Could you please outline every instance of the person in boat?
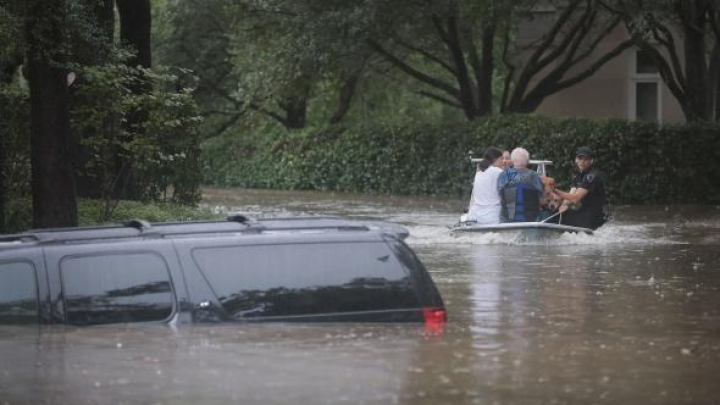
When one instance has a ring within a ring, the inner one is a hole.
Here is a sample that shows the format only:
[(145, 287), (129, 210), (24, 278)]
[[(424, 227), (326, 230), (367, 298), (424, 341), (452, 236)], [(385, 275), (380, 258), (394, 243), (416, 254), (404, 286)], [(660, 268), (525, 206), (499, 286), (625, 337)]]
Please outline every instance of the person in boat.
[(503, 163), (502, 168), (503, 170), (507, 170), (508, 168), (512, 167), (512, 161), (510, 155), (510, 151), (508, 150), (503, 150), (502, 154), (503, 156)]
[(578, 149), (576, 153), (575, 162), (578, 172), (572, 183), (572, 187), (568, 193), (557, 189), (553, 189), (553, 193), (564, 200), (559, 209), (562, 214), (559, 223), (567, 225), (591, 229), (595, 230), (605, 223), (605, 215), (603, 208), (605, 201), (605, 189), (602, 175), (594, 166), (594, 152), (589, 147), (583, 146)]
[(540, 211), (540, 199), (543, 192), (543, 187), (538, 173), (528, 168), (529, 154), (524, 148), (515, 148), (511, 154), (511, 158), (513, 165), (506, 171), (502, 173), (498, 179), (497, 187), (502, 203), (501, 218), (502, 222), (536, 222)]
[(467, 219), (484, 225), (491, 224), (496, 224), (500, 222), (501, 201), (497, 189), (497, 181), (502, 172), (503, 160), (502, 150), (494, 147), (488, 147), (483, 154), (482, 160), (479, 164), (479, 170), (475, 175)]

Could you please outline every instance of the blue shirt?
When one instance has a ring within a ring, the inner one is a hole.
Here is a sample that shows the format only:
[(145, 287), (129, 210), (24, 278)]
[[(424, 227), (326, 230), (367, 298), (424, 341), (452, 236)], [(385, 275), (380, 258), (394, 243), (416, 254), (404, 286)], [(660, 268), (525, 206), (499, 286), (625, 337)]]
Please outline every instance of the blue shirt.
[(542, 194), (543, 192), (543, 185), (537, 172), (527, 169), (522, 172), (513, 167), (512, 167), (498, 177), (498, 183), (497, 187), (500, 192), (507, 184), (519, 184), (521, 183), (537, 191)]

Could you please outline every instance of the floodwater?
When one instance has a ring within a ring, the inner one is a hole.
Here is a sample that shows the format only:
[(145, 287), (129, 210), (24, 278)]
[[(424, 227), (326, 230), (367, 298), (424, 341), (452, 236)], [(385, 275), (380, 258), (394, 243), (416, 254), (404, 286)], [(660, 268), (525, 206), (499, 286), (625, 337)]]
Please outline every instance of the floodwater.
[(0, 328), (0, 404), (18, 404), (428, 404), (720, 404), (720, 207), (615, 207), (612, 220), (593, 236), (567, 235), (555, 240), (530, 241), (492, 235), (451, 238), (446, 227), (455, 223), (466, 201), (430, 198), (340, 195), (300, 192), (206, 189), (204, 202), (222, 212), (239, 211), (258, 216), (328, 214), (387, 220), (404, 224), (412, 232), (408, 240), (431, 273), (445, 301), (450, 321), (443, 332), (416, 325), (317, 324), (211, 325), (169, 327), (156, 325), (34, 329)]

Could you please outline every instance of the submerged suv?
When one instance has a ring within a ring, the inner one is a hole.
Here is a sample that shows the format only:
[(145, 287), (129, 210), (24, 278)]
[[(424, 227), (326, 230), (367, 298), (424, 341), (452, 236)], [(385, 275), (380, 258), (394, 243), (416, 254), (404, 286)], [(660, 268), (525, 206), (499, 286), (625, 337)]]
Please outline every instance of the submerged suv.
[(403, 240), (409, 234), (405, 228), (390, 223), (353, 221), (334, 217), (302, 217), (255, 220), (238, 214), (225, 221), (150, 224), (144, 221), (133, 221), (121, 226), (37, 230), (15, 235), (0, 235), (0, 324), (34, 323), (83, 325), (137, 322), (166, 322), (171, 323), (245, 321), (301, 321), (305, 322), (346, 321), (411, 321), (442, 324), (447, 319), (443, 302), (428, 272)]

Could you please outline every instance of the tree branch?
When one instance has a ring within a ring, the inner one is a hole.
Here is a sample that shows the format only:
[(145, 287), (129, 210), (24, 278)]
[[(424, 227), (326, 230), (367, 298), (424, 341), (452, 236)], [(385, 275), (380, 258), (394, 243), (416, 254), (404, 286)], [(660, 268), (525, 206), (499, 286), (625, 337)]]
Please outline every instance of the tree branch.
[(205, 139), (210, 139), (217, 136), (221, 135), (223, 133), (237, 122), (243, 114), (242, 112), (238, 112), (231, 116), (231, 118), (208, 134), (205, 135)]
[(250, 108), (278, 121), (284, 126), (287, 127), (288, 123), (286, 119), (280, 115), (261, 106), (255, 103), (250, 103), (249, 106)]
[(516, 67), (516, 66), (511, 63), (508, 58), (510, 39), (510, 35), (509, 30), (505, 30), (502, 58), (503, 62), (507, 70), (503, 88), (503, 92), (500, 106), (500, 110), (503, 114), (506, 110), (508, 97), (510, 92), (510, 88)]
[(208, 117), (212, 115), (229, 116), (233, 116), (239, 113), (236, 111), (215, 110), (206, 110), (201, 112), (200, 111), (200, 116), (204, 117)]
[(450, 46), (450, 40), (447, 32), (442, 25), (442, 21), (440, 19), (437, 15), (432, 16), (432, 21), (442, 41), (448, 46)]
[(462, 105), (449, 99), (443, 97), (439, 95), (426, 91), (421, 90), (419, 91), (412, 91), (416, 94), (424, 96), (440, 102), (453, 107), (460, 109), (464, 108), (463, 107)]
[[(543, 58), (538, 60), (536, 64), (537, 68), (536, 72), (544, 68), (550, 63), (558, 58), (569, 49), (573, 53), (576, 51), (579, 45), (589, 32), (591, 23), (595, 18), (597, 12), (588, 6), (580, 17), (577, 22), (571, 25), (568, 31), (564, 36), (563, 41), (551, 52)], [(568, 16), (568, 20), (562, 21), (562, 25), (564, 25), (570, 21)]]
[[(682, 89), (686, 87), (685, 75), (679, 57), (677, 49), (675, 45), (675, 39), (671, 31), (665, 27), (660, 26), (656, 26), (653, 32), (653, 37), (667, 49), (670, 59), (672, 68), (671, 71), (674, 71), (674, 78)], [(660, 36), (661, 31), (665, 37)]]
[(407, 64), (386, 50), (379, 44), (373, 40), (367, 40), (368, 45), (375, 51), (395, 66), (412, 77), (420, 81), (445, 92), (455, 98), (459, 98), (460, 91), (452, 86), (442, 81), (417, 70)]
[[(582, 0), (574, 0), (563, 12), (556, 21), (550, 31), (543, 36), (541, 43), (537, 46), (536, 50), (528, 61), (528, 65), (534, 66), (538, 64), (540, 59), (545, 52), (555, 41), (558, 34), (562, 28), (570, 18)], [(559, 54), (556, 50), (549, 58), (551, 60), (558, 56), (551, 56)], [(562, 43), (559, 47), (557, 48), (562, 48)]]
[(454, 75), (456, 74), (455, 70), (448, 64), (442, 60), (440, 58), (421, 48), (413, 46), (403, 41), (399, 38), (395, 38), (395, 41), (402, 46), (412, 51), (416, 52), (420, 54), (426, 58), (438, 64), (449, 72)]
[(456, 73), (456, 77), (460, 90), (460, 95), (459, 99), (462, 105), (468, 119), (474, 118), (478, 113), (478, 108), (473, 91), (473, 86), (470, 78), (465, 59), (461, 46), (456, 18), (451, 16), (448, 20), (448, 50), (455, 66)]
[(648, 53), (652, 57), (655, 64), (657, 66), (662, 79), (679, 102), (685, 111), (687, 102), (687, 98), (685, 86), (676, 81), (672, 69), (661, 53), (653, 47), (647, 44), (641, 44), (641, 49)]
[(720, 26), (718, 20), (720, 16), (714, 2), (709, 6), (708, 15), (708, 20), (715, 38), (716, 44), (720, 41)]
[(573, 26), (563, 40), (554, 50), (543, 57), (543, 55), (554, 42), (563, 26), (569, 21), (575, 10), (583, 0), (574, 0), (563, 12), (558, 18), (551, 29), (546, 34), (531, 56), (525, 64), (515, 84), (509, 104), (514, 105), (520, 104), (524, 96), (528, 86), (533, 77), (547, 65), (561, 55), (577, 32), (578, 24)]
[(480, 115), (487, 115), (492, 114), (493, 102), (492, 80), (495, 69), (494, 49), (497, 26), (495, 22), (490, 22), (483, 28), (482, 49), (482, 54), (481, 65), (476, 73), (478, 100), (478, 109)]
[(630, 40), (626, 40), (617, 46), (612, 50), (597, 60), (589, 67), (584, 71), (569, 79), (557, 83), (554, 90), (556, 92), (576, 84), (590, 77), (594, 74), (606, 63), (634, 45), (634, 41)]
[(345, 79), (339, 93), (338, 102), (337, 107), (330, 120), (330, 123), (334, 124), (339, 123), (349, 110), (361, 75), (360, 70), (352, 73), (349, 77)]
[(574, 59), (572, 63), (576, 63), (590, 56), (601, 42), (618, 26), (621, 21), (622, 20), (618, 17), (612, 19), (610, 23), (605, 26), (605, 27), (597, 36), (584, 52), (581, 53), (578, 57)]

